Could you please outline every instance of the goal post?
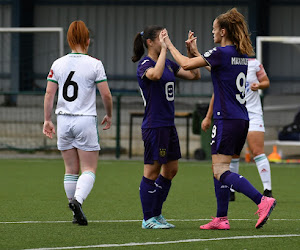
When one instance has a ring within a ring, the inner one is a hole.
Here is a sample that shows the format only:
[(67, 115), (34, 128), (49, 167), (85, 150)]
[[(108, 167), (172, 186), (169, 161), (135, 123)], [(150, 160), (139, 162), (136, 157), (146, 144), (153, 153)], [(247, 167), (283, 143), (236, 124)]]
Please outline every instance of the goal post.
[(15, 27), (11, 27), (3, 28), (4, 27), (0, 28), (0, 32), (19, 33), (29, 33), (48, 32), (58, 32), (59, 34), (59, 55), (62, 56), (64, 55), (64, 47), (63, 28), (61, 27), (19, 27), (21, 28)]
[[(40, 80), (30, 80), (32, 74), (38, 77), (49, 69), (45, 66), (47, 58), (54, 61), (54, 58), (61, 57), (64, 55), (64, 29), (61, 27), (0, 27), (0, 42), (1, 46), (0, 51), (1, 57), (0, 62), (0, 92), (18, 93), (20, 90), (21, 81), (26, 86), (31, 83), (39, 85)], [(34, 35), (31, 41), (26, 40), (20, 45), (20, 37), (12, 35), (23, 34), (25, 33)], [(32, 53), (24, 53), (24, 47), (28, 46), (30, 51), (32, 46)], [(31, 69), (27, 71), (26, 62), (33, 66), (28, 66), (33, 68), (31, 73)], [(23, 81), (25, 76), (29, 80)], [(20, 51), (20, 46), (22, 46), (23, 52)], [(55, 36), (51, 35), (55, 33)]]
[(263, 63), (262, 44), (264, 42), (274, 42), (278, 43), (295, 44), (300, 44), (300, 36), (257, 36), (256, 39), (256, 52), (257, 60), (258, 60), (262, 63)]

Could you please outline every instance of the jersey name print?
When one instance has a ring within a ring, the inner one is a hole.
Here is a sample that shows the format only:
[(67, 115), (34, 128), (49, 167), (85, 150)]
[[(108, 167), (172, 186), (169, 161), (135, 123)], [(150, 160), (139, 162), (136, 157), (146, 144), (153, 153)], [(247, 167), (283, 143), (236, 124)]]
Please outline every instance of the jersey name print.
[(55, 113), (58, 114), (83, 115), (89, 115), (96, 116), (96, 84), (100, 82), (107, 81), (107, 79), (105, 71), (101, 61), (85, 54), (71, 53), (58, 59), (54, 62), (50, 70), (47, 80), (58, 84), (58, 99)]
[(245, 96), (246, 79), (248, 63), (247, 57), (237, 52), (235, 46), (227, 46), (223, 47), (216, 47), (203, 54), (204, 59), (211, 68), (211, 74), (214, 90), (213, 119), (238, 119), (249, 120), (247, 110), (245, 106), (246, 101)]

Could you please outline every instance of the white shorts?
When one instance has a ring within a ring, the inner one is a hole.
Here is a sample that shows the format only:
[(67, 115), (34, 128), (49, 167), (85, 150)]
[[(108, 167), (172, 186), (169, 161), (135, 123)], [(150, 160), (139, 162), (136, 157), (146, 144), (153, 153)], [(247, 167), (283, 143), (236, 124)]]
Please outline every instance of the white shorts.
[(248, 131), (254, 131), (265, 132), (265, 130), (263, 116), (259, 114), (249, 112), (248, 114), (249, 116), (249, 127)]
[(57, 145), (59, 150), (66, 150), (74, 148), (80, 149), (84, 151), (96, 151), (100, 150), (98, 130), (97, 120), (97, 116), (83, 116), (61, 115), (57, 115)]

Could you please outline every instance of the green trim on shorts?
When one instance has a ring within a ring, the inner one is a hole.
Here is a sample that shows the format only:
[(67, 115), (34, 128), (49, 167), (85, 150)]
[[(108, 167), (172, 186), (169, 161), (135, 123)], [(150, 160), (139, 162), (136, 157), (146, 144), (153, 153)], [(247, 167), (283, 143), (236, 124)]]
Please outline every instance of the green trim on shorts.
[(96, 115), (95, 119), (96, 123), (95, 121), (97, 134), (99, 146), (100, 146), (100, 139), (98, 127), (98, 118)]

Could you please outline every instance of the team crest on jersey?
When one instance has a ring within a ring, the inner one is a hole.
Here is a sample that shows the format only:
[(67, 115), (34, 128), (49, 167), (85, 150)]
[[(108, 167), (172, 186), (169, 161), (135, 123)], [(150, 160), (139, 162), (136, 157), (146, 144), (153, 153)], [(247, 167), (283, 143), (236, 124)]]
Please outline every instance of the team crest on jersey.
[(160, 157), (165, 157), (166, 155), (166, 149), (159, 149), (159, 153)]
[(168, 66), (167, 66), (170, 71), (173, 72), (173, 70), (169, 64)]
[(213, 52), (217, 50), (215, 46), (214, 48), (204, 53), (204, 57), (209, 57)]

